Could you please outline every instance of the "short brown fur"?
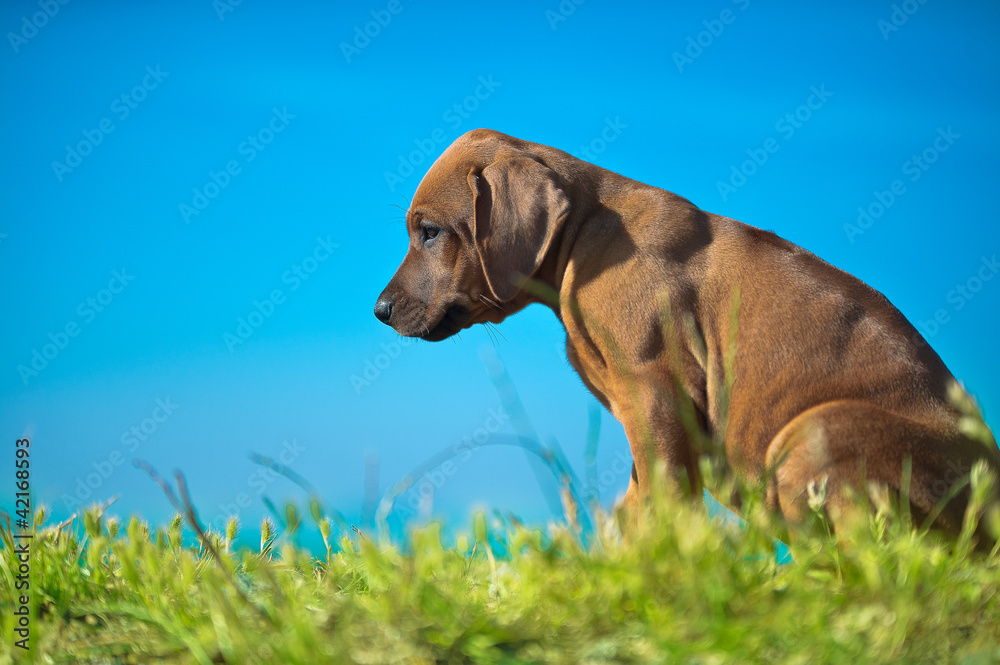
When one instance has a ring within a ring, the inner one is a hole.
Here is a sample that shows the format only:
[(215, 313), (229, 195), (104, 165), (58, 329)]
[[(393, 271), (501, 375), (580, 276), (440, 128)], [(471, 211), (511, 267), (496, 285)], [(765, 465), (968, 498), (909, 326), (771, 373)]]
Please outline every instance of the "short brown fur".
[[(549, 305), (566, 328), (568, 358), (588, 388), (624, 425), (635, 463), (623, 504), (630, 515), (650, 485), (655, 459), (663, 460), (675, 478), (683, 468), (695, 494), (701, 486), (696, 455), (678, 415), (676, 385), (691, 397), (702, 428), (710, 436), (725, 427), (725, 456), (730, 467), (745, 481), (766, 483), (768, 502), (795, 526), (808, 516), (806, 487), (827, 479), (827, 510), (836, 524), (846, 507), (845, 488), (866, 479), (898, 491), (905, 459), (911, 459), (910, 501), (917, 514), (930, 514), (949, 487), (979, 459), (1000, 468), (1000, 451), (965, 436), (959, 429), (960, 412), (947, 399), (953, 376), (918, 332), (885, 297), (861, 281), (773, 234), (703, 210), (675, 194), (624, 177), (552, 148), (481, 128), (458, 138), (431, 167), (420, 184), (406, 217), (411, 248), (376, 304), (376, 315), (401, 334), (437, 341), (476, 323), (498, 322), (535, 301)], [(741, 298), (733, 385), (727, 423), (723, 422), (724, 369), (735, 286)], [(936, 525), (957, 532), (969, 497), (966, 489), (946, 506)], [(544, 296), (546, 289), (559, 295), (557, 303)], [(663, 325), (666, 307), (673, 325)]]

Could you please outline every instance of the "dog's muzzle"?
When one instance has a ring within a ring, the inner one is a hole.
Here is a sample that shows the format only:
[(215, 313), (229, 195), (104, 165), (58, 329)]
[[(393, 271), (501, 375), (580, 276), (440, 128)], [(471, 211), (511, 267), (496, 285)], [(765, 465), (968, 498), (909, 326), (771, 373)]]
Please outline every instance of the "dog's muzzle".
[(448, 338), (466, 327), (470, 320), (470, 313), (467, 308), (456, 305), (451, 306), (444, 310), (437, 321), (430, 322), (426, 321), (422, 322), (412, 321), (415, 315), (421, 319), (426, 313), (426, 305), (416, 308), (406, 301), (402, 302), (402, 309), (398, 306), (394, 297), (383, 292), (374, 305), (374, 315), (381, 322), (392, 327), (401, 335), (416, 337), (428, 341), (438, 341)]

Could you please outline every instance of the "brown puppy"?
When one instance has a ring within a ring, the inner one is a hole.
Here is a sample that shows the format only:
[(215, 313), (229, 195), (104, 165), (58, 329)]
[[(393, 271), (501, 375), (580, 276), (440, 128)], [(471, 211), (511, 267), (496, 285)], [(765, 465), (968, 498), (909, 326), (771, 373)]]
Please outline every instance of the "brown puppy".
[[(807, 487), (826, 482), (826, 510), (836, 525), (846, 512), (845, 485), (860, 486), (862, 478), (899, 491), (905, 458), (913, 460), (908, 497), (918, 516), (928, 514), (978, 458), (1000, 467), (1000, 451), (965, 436), (959, 429), (960, 414), (947, 399), (954, 379), (935, 352), (886, 298), (857, 279), (774, 234), (702, 210), (677, 195), (615, 174), (556, 149), (480, 128), (459, 138), (436, 160), (420, 184), (406, 218), (411, 245), (402, 264), (376, 303), (375, 316), (401, 334), (438, 342), (475, 323), (499, 322), (533, 302), (549, 304), (566, 328), (568, 358), (589, 389), (623, 423), (635, 461), (624, 505), (629, 511), (648, 488), (656, 456), (676, 474), (683, 468), (696, 495), (701, 485), (696, 457), (678, 410), (678, 388), (691, 397), (701, 429), (708, 435), (725, 430), (725, 455), (730, 468), (746, 481), (767, 483), (767, 501), (794, 525), (808, 516)], [(724, 419), (725, 371), (734, 287), (741, 295), (733, 384), (726, 423)], [(954, 532), (960, 527), (969, 492), (963, 490), (941, 513), (937, 525)]]

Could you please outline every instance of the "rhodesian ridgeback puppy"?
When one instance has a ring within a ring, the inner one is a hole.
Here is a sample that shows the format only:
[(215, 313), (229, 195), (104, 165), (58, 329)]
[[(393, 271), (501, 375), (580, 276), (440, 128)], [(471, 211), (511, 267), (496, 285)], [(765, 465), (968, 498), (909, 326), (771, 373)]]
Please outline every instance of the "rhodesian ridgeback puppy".
[[(681, 404), (694, 408), (696, 427), (708, 437), (723, 431), (727, 468), (745, 481), (766, 487), (767, 502), (794, 527), (809, 518), (808, 490), (825, 486), (825, 510), (836, 526), (848, 511), (851, 491), (873, 484), (899, 492), (905, 460), (910, 459), (908, 497), (917, 516), (928, 516), (977, 459), (1000, 468), (997, 445), (974, 440), (959, 430), (960, 411), (948, 400), (956, 382), (941, 360), (904, 316), (878, 291), (775, 234), (702, 210), (680, 196), (627, 178), (549, 147), (480, 128), (461, 136), (435, 161), (421, 182), (405, 217), (410, 247), (400, 267), (376, 302), (374, 315), (402, 335), (437, 342), (477, 323), (499, 323), (534, 301), (549, 305), (566, 328), (568, 358), (588, 388), (623, 423), (635, 461), (623, 506), (630, 515), (649, 488), (657, 459), (700, 498), (699, 463)], [(951, 532), (959, 531), (969, 495), (966, 488), (947, 504), (935, 523)], [(726, 361), (731, 339), (734, 286), (740, 298), (732, 384), (727, 407)]]

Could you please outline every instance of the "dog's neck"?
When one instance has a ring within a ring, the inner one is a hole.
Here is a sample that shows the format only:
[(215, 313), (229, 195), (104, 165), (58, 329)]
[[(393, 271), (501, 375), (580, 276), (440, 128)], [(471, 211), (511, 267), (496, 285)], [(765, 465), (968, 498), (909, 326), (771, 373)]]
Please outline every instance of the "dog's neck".
[(574, 203), (550, 245), (558, 250), (547, 255), (530, 281), (535, 283), (526, 300), (547, 305), (561, 319), (560, 305), (555, 295), (565, 293), (565, 281), (577, 238), (585, 236), (595, 237), (605, 235), (594, 227), (608, 227), (621, 218), (623, 201), (629, 197), (633, 201), (637, 194), (647, 197), (651, 200), (650, 209), (660, 210), (659, 218), (653, 223), (663, 226), (663, 233), (659, 234), (667, 255), (672, 252), (688, 257), (693, 245), (703, 246), (710, 242), (712, 234), (706, 213), (686, 199), (671, 192), (633, 180), (563, 153), (562, 158), (545, 160), (546, 165), (558, 174), (563, 188)]

